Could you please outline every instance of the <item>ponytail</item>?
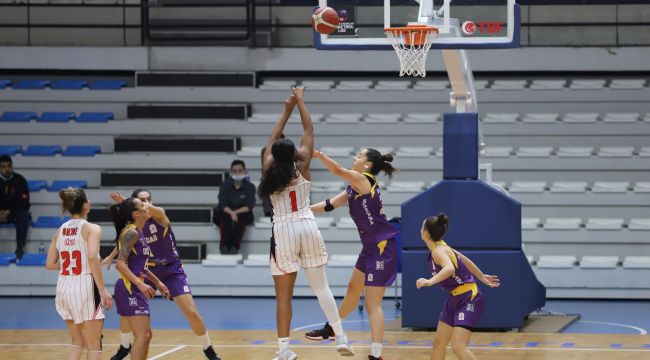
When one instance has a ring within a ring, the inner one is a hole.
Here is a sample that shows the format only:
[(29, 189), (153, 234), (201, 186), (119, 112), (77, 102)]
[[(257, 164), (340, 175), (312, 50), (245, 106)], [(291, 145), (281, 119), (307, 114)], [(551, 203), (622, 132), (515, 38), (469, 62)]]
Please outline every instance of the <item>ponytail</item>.
[(295, 176), (296, 172), (294, 161), (295, 161), (296, 150), (292, 141), (288, 139), (278, 139), (272, 146), (272, 153), (274, 161), (263, 175), (258, 188), (258, 194), (261, 198), (265, 198), (287, 187)]
[(120, 234), (127, 224), (133, 221), (132, 212), (136, 210), (135, 198), (128, 198), (118, 204), (114, 204), (110, 206), (109, 210), (116, 232), (115, 243), (117, 243), (119, 239)]
[(379, 151), (373, 148), (366, 148), (366, 156), (369, 162), (373, 164), (369, 172), (373, 175), (378, 175), (382, 171), (390, 178), (392, 178), (393, 174), (398, 171), (398, 170), (391, 165), (391, 163), (394, 159), (393, 154), (386, 154), (382, 155)]

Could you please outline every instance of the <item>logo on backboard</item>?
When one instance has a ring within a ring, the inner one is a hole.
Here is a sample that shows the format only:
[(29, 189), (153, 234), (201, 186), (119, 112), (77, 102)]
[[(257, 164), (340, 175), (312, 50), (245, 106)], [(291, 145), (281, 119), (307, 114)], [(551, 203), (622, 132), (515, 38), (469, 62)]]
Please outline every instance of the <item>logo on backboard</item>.
[(505, 26), (505, 22), (487, 21), (480, 21), (476, 23), (472, 20), (468, 20), (463, 22), (461, 28), (462, 32), (466, 35), (474, 35), (477, 31), (482, 34), (492, 34), (499, 33)]

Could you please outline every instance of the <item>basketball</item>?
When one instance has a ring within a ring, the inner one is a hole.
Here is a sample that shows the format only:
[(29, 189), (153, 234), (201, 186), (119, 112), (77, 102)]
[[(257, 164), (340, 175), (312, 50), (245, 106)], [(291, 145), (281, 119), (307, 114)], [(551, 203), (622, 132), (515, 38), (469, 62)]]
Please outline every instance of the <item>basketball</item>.
[(329, 7), (320, 7), (315, 10), (312, 16), (312, 24), (316, 32), (323, 34), (330, 34), (334, 33), (337, 29), (340, 22), (340, 19), (337, 11)]

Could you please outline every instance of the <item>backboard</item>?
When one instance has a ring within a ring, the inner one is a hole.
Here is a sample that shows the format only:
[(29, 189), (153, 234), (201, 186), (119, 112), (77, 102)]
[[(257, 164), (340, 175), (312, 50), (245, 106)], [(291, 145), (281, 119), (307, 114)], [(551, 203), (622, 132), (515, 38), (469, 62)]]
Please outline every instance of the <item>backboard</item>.
[(433, 42), (432, 49), (489, 49), (510, 48), (519, 47), (520, 9), (514, 0), (386, 0), (382, 2), (373, 0), (319, 0), (319, 6), (329, 6), (338, 11), (341, 22), (338, 31), (330, 35), (324, 35), (314, 32), (314, 47), (321, 50), (393, 50), (382, 30), (386, 28), (416, 23), (432, 25), (439, 29), (438, 37)]

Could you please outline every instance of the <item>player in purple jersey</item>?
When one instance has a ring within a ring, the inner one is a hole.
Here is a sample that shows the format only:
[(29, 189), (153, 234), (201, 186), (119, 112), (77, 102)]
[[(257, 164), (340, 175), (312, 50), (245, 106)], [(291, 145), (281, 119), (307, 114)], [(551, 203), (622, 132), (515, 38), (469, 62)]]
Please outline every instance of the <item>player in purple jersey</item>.
[[(389, 154), (383, 155), (375, 149), (367, 148), (358, 153), (353, 159), (352, 169), (346, 169), (322, 152), (314, 151), (314, 157), (319, 158), (330, 172), (349, 183), (346, 189), (335, 197), (310, 206), (315, 214), (331, 211), (347, 203), (350, 215), (358, 229), (362, 245), (361, 251), (351, 277), (346, 294), (338, 310), (342, 320), (358, 305), (361, 294), (365, 288), (365, 302), (369, 315), (372, 339), (370, 360), (381, 359), (384, 328), (384, 317), (381, 305), (385, 291), (394, 281), (397, 274), (398, 252), (395, 238), (398, 232), (397, 228), (389, 222), (383, 212), (383, 207), (380, 195), (380, 189), (376, 176), (382, 171), (391, 178), (396, 169), (390, 164), (394, 157)], [(334, 335), (330, 326), (326, 323), (324, 328), (308, 332), (305, 337), (314, 340), (326, 339)]]
[(146, 360), (148, 353), (150, 340), (152, 336), (149, 307), (149, 301), (155, 294), (155, 290), (143, 280), (147, 277), (160, 290), (164, 297), (169, 298), (169, 292), (167, 288), (148, 268), (147, 263), (150, 257), (150, 250), (144, 239), (142, 230), (147, 220), (151, 217), (148, 205), (135, 198), (128, 198), (118, 204), (111, 205), (110, 211), (117, 234), (118, 254), (116, 268), (122, 276), (117, 280), (115, 287), (115, 301), (118, 313), (122, 319), (126, 319), (134, 334), (133, 344), (131, 354), (131, 360)]
[(443, 212), (435, 216), (425, 219), (421, 231), (421, 237), (431, 252), (428, 261), (433, 277), (429, 279), (421, 278), (416, 281), (417, 288), (439, 285), (443, 290), (448, 292), (449, 296), (443, 307), (440, 315), (431, 355), (432, 360), (445, 359), (447, 344), (451, 341), (452, 350), (459, 359), (477, 359), (467, 348), (474, 327), (478, 322), (483, 310), (483, 297), (476, 284), (476, 278), (491, 288), (500, 287), (500, 281), (497, 276), (484, 274), (471, 260), (445, 243), (443, 237), (446, 232), (448, 224), (448, 218)]
[[(172, 229), (171, 223), (163, 208), (152, 205), (152, 194), (146, 189), (136, 189), (131, 196), (148, 205), (151, 217), (145, 224), (143, 228), (143, 234), (146, 242), (151, 249), (152, 257), (149, 262), (149, 269), (166, 285), (170, 292), (171, 298), (178, 306), (188, 321), (193, 331), (198, 338), (206, 358), (212, 360), (218, 360), (219, 358), (211, 343), (205, 324), (195, 305), (187, 277), (184, 271), (182, 262), (178, 255), (176, 248), (176, 239)], [(120, 322), (121, 343), (117, 352), (110, 360), (120, 360), (127, 356), (130, 350), (131, 330), (128, 323), (122, 318)], [(120, 193), (110, 193), (111, 198), (116, 202), (121, 202), (124, 198)], [(113, 259), (109, 257), (102, 263), (109, 263)]]

